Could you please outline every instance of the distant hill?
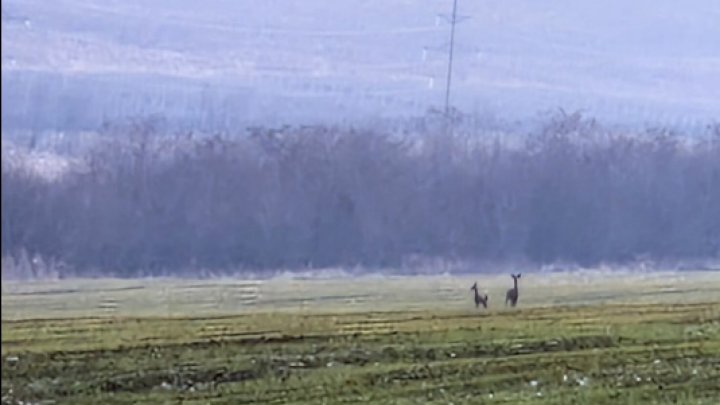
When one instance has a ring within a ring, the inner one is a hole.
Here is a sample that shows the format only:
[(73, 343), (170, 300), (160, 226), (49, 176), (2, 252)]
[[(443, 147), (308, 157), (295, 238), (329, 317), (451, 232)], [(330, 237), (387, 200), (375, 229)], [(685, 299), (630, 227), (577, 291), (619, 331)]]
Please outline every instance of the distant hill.
[[(92, 0), (6, 0), (2, 6), (2, 129), (93, 129), (105, 120), (160, 113), (177, 125), (212, 129), (227, 128), (252, 122), (294, 122), (351, 120), (369, 116), (393, 117), (421, 114), (430, 107), (443, 105), (449, 26), (441, 14), (450, 12), (451, 0), (359, 0), (351, 2), (310, 0), (213, 0), (200, 3), (188, 0), (124, 1)], [(713, 0), (655, 0), (584, 2), (573, 0), (534, 1), (460, 0), (459, 15), (470, 17), (458, 24), (452, 102), (464, 111), (488, 113), (519, 120), (547, 108), (581, 109), (606, 121), (639, 123), (650, 122), (690, 125), (720, 117), (720, 4)]]

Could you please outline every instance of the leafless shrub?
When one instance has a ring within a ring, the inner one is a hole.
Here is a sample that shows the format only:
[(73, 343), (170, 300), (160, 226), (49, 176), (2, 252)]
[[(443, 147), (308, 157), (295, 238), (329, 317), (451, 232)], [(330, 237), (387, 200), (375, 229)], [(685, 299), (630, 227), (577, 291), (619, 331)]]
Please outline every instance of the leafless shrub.
[(525, 260), (538, 264), (564, 263), (586, 265), (608, 262), (631, 262), (643, 255), (659, 260), (718, 258), (720, 251), (720, 137), (717, 124), (694, 143), (688, 137), (662, 129), (638, 133), (610, 131), (576, 113), (559, 112), (542, 129), (527, 136), (524, 144), (505, 142), (501, 137), (484, 138), (484, 134), (389, 135), (376, 131), (321, 127), (251, 128), (247, 137), (164, 135), (161, 124), (143, 122), (107, 129), (107, 136), (86, 156), (83, 169), (71, 170), (51, 181), (2, 162), (2, 255), (21, 271), (34, 271), (23, 255), (42, 258), (49, 272), (63, 273), (47, 263), (66, 263), (81, 272), (101, 269), (123, 275), (168, 273), (187, 269), (292, 268), (363, 266), (370, 268), (408, 267), (411, 261), (423, 268), (433, 260), (441, 260), (443, 269), (461, 269), (471, 262), (494, 263)]

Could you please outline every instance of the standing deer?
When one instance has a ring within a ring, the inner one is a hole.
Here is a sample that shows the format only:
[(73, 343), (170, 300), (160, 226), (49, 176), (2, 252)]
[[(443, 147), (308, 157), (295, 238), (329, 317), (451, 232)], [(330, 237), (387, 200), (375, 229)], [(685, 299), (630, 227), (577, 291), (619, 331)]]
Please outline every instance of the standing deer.
[(469, 289), (474, 290), (474, 297), (476, 308), (479, 308), (479, 305), (482, 304), (484, 308), (487, 308), (488, 299), (488, 295), (481, 296), (478, 291), (477, 283), (475, 282), (471, 288)]
[(514, 287), (508, 290), (506, 294), (506, 299), (505, 304), (507, 307), (507, 303), (510, 302), (512, 307), (516, 306), (519, 296), (518, 283), (518, 279), (522, 276), (519, 272), (517, 275), (511, 274), (514, 283)]

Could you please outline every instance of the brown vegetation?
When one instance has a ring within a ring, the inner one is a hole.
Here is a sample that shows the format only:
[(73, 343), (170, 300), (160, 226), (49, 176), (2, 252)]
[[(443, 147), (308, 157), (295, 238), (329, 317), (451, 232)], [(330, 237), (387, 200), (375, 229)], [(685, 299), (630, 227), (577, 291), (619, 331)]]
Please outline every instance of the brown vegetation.
[(41, 257), (47, 263), (64, 263), (86, 275), (101, 271), (126, 276), (180, 272), (186, 269), (294, 268), (336, 266), (394, 266), (413, 256), (504, 261), (523, 259), (538, 263), (564, 261), (585, 264), (628, 261), (644, 255), (658, 259), (718, 258), (720, 245), (720, 128), (714, 127), (705, 135), (690, 139), (665, 130), (634, 134), (607, 130), (574, 114), (551, 121), (543, 130), (513, 141), (482, 135), (437, 135), (399, 136), (360, 130), (313, 127), (253, 130), (251, 136), (196, 138), (189, 136), (164, 136), (143, 125), (123, 129), (85, 156), (84, 164), (55, 179), (44, 179), (18, 166), (2, 165), (2, 256)]

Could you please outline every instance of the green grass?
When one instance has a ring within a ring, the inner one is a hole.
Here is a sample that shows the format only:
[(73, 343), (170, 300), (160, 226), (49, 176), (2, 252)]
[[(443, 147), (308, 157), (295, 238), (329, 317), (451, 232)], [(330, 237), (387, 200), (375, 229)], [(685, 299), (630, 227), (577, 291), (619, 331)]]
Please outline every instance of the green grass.
[[(681, 276), (657, 275), (585, 278), (571, 275), (522, 276), (520, 307), (511, 310), (501, 307), (504, 277), (477, 278), (480, 285), (489, 288), (492, 309), (477, 311), (471, 303), (468, 278), (443, 277), (307, 281), (278, 280), (256, 284), (255, 301), (226, 295), (221, 304), (208, 305), (211, 299), (195, 292), (182, 298), (168, 293), (179, 306), (146, 308), (138, 303), (157, 301), (156, 291), (215, 291), (236, 288), (240, 281), (211, 282), (185, 281), (148, 282), (136, 289), (124, 288), (141, 281), (76, 280), (55, 283), (3, 285), (2, 358), (2, 403), (51, 401), (70, 404), (123, 403), (352, 403), (594, 403), (717, 403), (720, 390), (720, 330), (719, 274), (698, 274)], [(99, 300), (115, 301), (112, 313), (96, 305)], [(346, 295), (329, 293), (331, 287), (346, 288)], [(35, 297), (45, 305), (26, 305)]]

